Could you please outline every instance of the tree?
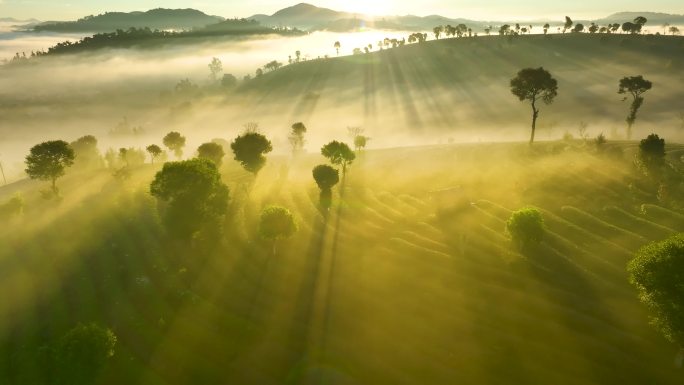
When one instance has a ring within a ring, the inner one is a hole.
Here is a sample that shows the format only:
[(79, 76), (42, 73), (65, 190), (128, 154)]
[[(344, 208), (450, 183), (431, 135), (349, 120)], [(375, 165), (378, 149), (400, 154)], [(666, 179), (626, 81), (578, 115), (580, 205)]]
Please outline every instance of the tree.
[(591, 23), (590, 27), (588, 29), (591, 34), (593, 34), (599, 31), (599, 26), (597, 24), (593, 23)]
[(259, 226), (259, 232), (262, 238), (273, 242), (273, 255), (276, 256), (276, 241), (289, 238), (297, 232), (298, 228), (297, 224), (293, 216), (289, 210), (285, 208), (277, 206), (269, 206), (264, 209), (260, 217)]
[(339, 182), (339, 171), (336, 169), (328, 165), (319, 165), (314, 168), (312, 173), (315, 181), (321, 191), (320, 194), (320, 203), (323, 208), (327, 209), (331, 206), (332, 198), (332, 193), (331, 189)]
[(444, 27), (442, 26), (438, 26), (433, 28), (433, 32), (435, 36), (436, 39), (439, 39), (441, 35), (442, 32), (444, 32)]
[(572, 30), (573, 33), (580, 33), (584, 31), (584, 25), (580, 23), (577, 23)]
[(303, 151), (304, 146), (305, 142), (304, 136), (307, 131), (306, 126), (301, 122), (297, 122), (292, 125), (290, 134), (288, 138), (290, 143), (292, 147), (293, 155), (295, 155)]
[(236, 77), (234, 75), (230, 74), (224, 74), (221, 80), (221, 85), (226, 88), (235, 88), (237, 85), (238, 81)]
[(258, 79), (259, 78), (263, 76), (263, 70), (260, 68), (258, 68), (255, 73), (255, 75)]
[(186, 138), (181, 135), (180, 133), (176, 132), (169, 132), (163, 139), (163, 143), (169, 150), (174, 152), (176, 158), (180, 159), (183, 154), (182, 150), (186, 143)]
[(125, 163), (125, 167), (139, 166), (145, 163), (145, 154), (142, 150), (130, 147), (132, 148), (120, 148), (119, 153), (119, 157), (121, 162)]
[(680, 34), (680, 30), (679, 28), (675, 26), (671, 26), (669, 29), (669, 31), (674, 37), (674, 35), (678, 35)]
[(334, 44), (334, 48), (336, 49), (337, 56), (339, 56), (339, 52), (341, 47), (341, 43), (338, 41), (337, 40)]
[(536, 122), (539, 115), (539, 110), (536, 103), (541, 100), (547, 105), (552, 103), (557, 94), (557, 82), (545, 68), (540, 67), (536, 69), (531, 68), (523, 69), (510, 81), (511, 91), (521, 101), (530, 101), (533, 113), (532, 120), (532, 129), (531, 133), (530, 144), (534, 142), (536, 126)]
[(93, 135), (86, 135), (69, 144), (74, 153), (75, 158), (74, 163), (74, 167), (77, 168), (90, 169), (102, 167), (103, 163), (102, 156), (97, 147), (98, 141)]
[(211, 81), (215, 83), (216, 82), (218, 81), (220, 76), (223, 71), (223, 67), (222, 63), (218, 58), (214, 57), (208, 66), (210, 71), (210, 77)]
[(169, 235), (175, 238), (186, 240), (201, 237), (207, 238), (220, 234), (222, 220), (227, 210), (229, 195), (229, 189), (222, 181), (216, 165), (210, 160), (198, 158), (184, 161), (166, 163), (156, 175), (150, 186), (150, 192), (154, 196), (167, 204), (163, 207), (163, 219)]
[(203, 159), (207, 159), (211, 161), (215, 164), (217, 168), (220, 168), (223, 158), (225, 154), (223, 147), (219, 144), (212, 142), (202, 144), (198, 148), (198, 157)]
[(574, 23), (573, 23), (572, 19), (569, 18), (571, 17), (565, 16), (565, 21), (563, 29), (563, 33), (567, 32), (566, 31), (571, 29)]
[(653, 325), (671, 342), (678, 344), (680, 348), (684, 348), (684, 312), (681, 307), (684, 302), (684, 256), (684, 235), (678, 234), (664, 241), (651, 243), (637, 251), (634, 258), (628, 265), (629, 281), (636, 287), (640, 299), (652, 312), (651, 320)]
[(65, 334), (59, 341), (55, 349), (55, 355), (58, 383), (66, 385), (75, 384), (87, 385), (95, 384), (99, 373), (104, 367), (109, 359), (114, 356), (117, 339), (112, 331), (94, 324), (88, 325), (79, 325)]
[(354, 143), (355, 151), (358, 152), (365, 148), (369, 139), (369, 138), (363, 135), (357, 135), (354, 139)]
[(50, 141), (39, 144), (31, 148), (30, 153), (26, 158), (26, 173), (32, 179), (51, 181), (52, 192), (57, 196), (58, 190), (56, 186), (56, 180), (65, 174), (66, 168), (71, 166), (74, 162), (75, 156), (74, 152), (67, 142), (60, 140), (55, 141)]
[(162, 149), (157, 145), (153, 144), (146, 147), (146, 151), (150, 154), (151, 159), (151, 163), (154, 164), (154, 162), (162, 153)]
[(638, 25), (640, 30), (644, 27), (648, 20), (644, 17), (642, 16), (638, 16), (633, 20), (634, 24)]
[(633, 23), (631, 22), (626, 22), (622, 24), (622, 30), (627, 33), (634, 34), (638, 33), (641, 31), (642, 25)]
[(650, 175), (657, 177), (665, 164), (665, 159), (666, 155), (665, 150), (665, 140), (660, 138), (657, 134), (650, 134), (648, 137), (640, 141), (639, 147), (639, 151), (637, 155), (637, 163)]
[(256, 175), (263, 167), (266, 163), (266, 159), (264, 155), (272, 151), (272, 143), (263, 135), (256, 132), (250, 132), (248, 131), (236, 138), (231, 144), (231, 148), (233, 151), (235, 160), (241, 163), (246, 170)]
[(506, 229), (515, 244), (523, 251), (534, 245), (539, 243), (543, 238), (545, 232), (545, 228), (543, 218), (540, 212), (534, 208), (524, 208), (513, 213), (506, 224)]
[(337, 165), (341, 165), (343, 170), (343, 175), (345, 175), (348, 165), (351, 165), (355, 158), (356, 157), (354, 153), (347, 144), (337, 141), (333, 141), (323, 146), (321, 150), (321, 154), (325, 157), (329, 159), (332, 164)]
[(282, 67), (282, 63), (279, 62), (275, 60), (274, 60), (264, 65), (264, 69), (265, 69), (271, 72), (276, 70)]
[[(636, 120), (637, 113), (644, 101), (643, 94), (652, 88), (652, 82), (649, 81), (643, 78), (640, 74), (639, 76), (625, 77), (620, 80), (618, 94), (628, 94), (632, 96), (632, 102), (630, 106), (629, 114), (626, 120), (627, 124), (627, 140), (631, 139), (632, 133), (632, 128)], [(623, 101), (627, 100), (626, 96)]]

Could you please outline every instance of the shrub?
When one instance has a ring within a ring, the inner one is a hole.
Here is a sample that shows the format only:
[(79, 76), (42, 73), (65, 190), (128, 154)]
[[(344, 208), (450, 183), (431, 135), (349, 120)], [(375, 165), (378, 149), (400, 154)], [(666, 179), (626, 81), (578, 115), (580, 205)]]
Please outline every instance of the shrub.
[(534, 208), (524, 208), (513, 213), (507, 222), (506, 229), (515, 244), (522, 250), (539, 243), (543, 238), (545, 231), (544, 221), (540, 211)]

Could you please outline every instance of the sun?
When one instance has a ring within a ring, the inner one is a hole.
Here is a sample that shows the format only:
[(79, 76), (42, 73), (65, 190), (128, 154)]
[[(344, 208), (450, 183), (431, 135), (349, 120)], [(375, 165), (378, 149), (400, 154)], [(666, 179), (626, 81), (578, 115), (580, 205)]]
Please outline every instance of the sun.
[(340, 2), (340, 7), (350, 12), (369, 15), (387, 15), (392, 13), (392, 1), (388, 0), (348, 0), (346, 1)]

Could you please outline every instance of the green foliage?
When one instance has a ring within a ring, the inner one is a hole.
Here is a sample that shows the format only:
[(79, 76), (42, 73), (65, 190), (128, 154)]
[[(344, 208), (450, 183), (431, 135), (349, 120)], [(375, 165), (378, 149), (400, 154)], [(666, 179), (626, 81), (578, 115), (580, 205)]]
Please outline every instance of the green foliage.
[(336, 141), (332, 141), (321, 148), (321, 153), (324, 157), (328, 158), (333, 165), (341, 165), (343, 168), (343, 175), (346, 171), (347, 166), (352, 164), (356, 157), (354, 153), (347, 144), (340, 142)]
[(176, 157), (180, 159), (183, 153), (182, 150), (186, 143), (186, 138), (181, 135), (180, 133), (176, 132), (169, 132), (163, 139), (163, 143), (169, 150), (173, 151)]
[(246, 170), (255, 174), (255, 175), (265, 166), (266, 160), (264, 155), (272, 151), (272, 143), (263, 135), (256, 132), (246, 132), (235, 139), (231, 144), (231, 148), (234, 154), (234, 159), (239, 162)]
[(260, 217), (259, 226), (259, 232), (262, 238), (269, 240), (273, 240), (286, 239), (292, 236), (298, 229), (297, 224), (291, 212), (285, 208), (277, 206), (269, 206), (264, 209)]
[(545, 231), (544, 221), (540, 211), (534, 208), (524, 208), (513, 213), (506, 224), (506, 229), (520, 249), (524, 250), (533, 245), (539, 243), (543, 239)]
[(150, 187), (151, 194), (161, 200), (167, 203), (164, 209), (163, 218), (167, 229), (170, 235), (184, 239), (190, 239), (199, 235), (207, 237), (216, 235), (220, 233), (222, 220), (227, 210), (229, 195), (229, 189), (222, 181), (215, 164), (207, 159), (194, 159), (186, 161), (166, 163), (156, 175)]
[(52, 190), (57, 195), (56, 181), (59, 177), (63, 176), (67, 167), (71, 166), (74, 162), (75, 156), (74, 151), (67, 142), (59, 140), (57, 141), (50, 141), (39, 144), (30, 149), (30, 153), (26, 158), (26, 172), (31, 179), (47, 180), (52, 181)]
[(304, 135), (306, 134), (307, 130), (306, 126), (301, 122), (296, 122), (291, 127), (291, 132), (288, 139), (292, 148), (293, 154), (297, 154), (303, 151), (304, 146), (305, 142)]
[(25, 205), (25, 201), (20, 194), (16, 194), (6, 202), (0, 205), (0, 220), (6, 220), (21, 215), (23, 211)]
[(162, 150), (158, 145), (154, 144), (153, 144), (146, 147), (146, 151), (150, 154), (151, 159), (151, 163), (155, 163), (153, 162), (162, 154)]
[(661, 242), (652, 243), (642, 248), (636, 253), (635, 258), (628, 264), (629, 280), (637, 288), (641, 301), (649, 307), (652, 312), (652, 323), (671, 341), (684, 347), (684, 312), (682, 308), (684, 301), (684, 243), (684, 235), (680, 234)]
[(212, 161), (217, 167), (217, 168), (221, 166), (225, 153), (223, 147), (219, 144), (213, 142), (209, 142), (203, 144), (199, 146), (198, 150), (198, 157)]
[(656, 178), (660, 176), (666, 163), (665, 158), (665, 140), (660, 138), (657, 134), (650, 134), (648, 137), (640, 141), (639, 147), (639, 151), (637, 154), (636, 164), (648, 175)]
[(114, 355), (117, 339), (112, 331), (93, 324), (88, 325), (80, 325), (71, 330), (62, 337), (55, 350), (57, 369), (57, 375), (60, 384), (67, 385), (77, 384), (82, 385), (95, 384), (99, 373), (105, 365), (108, 359)]
[(354, 139), (354, 144), (356, 151), (359, 151), (366, 147), (369, 138), (363, 135), (357, 135)]
[(222, 86), (226, 88), (233, 88), (237, 86), (238, 82), (237, 78), (234, 75), (230, 74), (224, 74), (221, 80), (221, 86)]
[(85, 169), (95, 169), (103, 166), (102, 156), (97, 147), (98, 141), (93, 135), (86, 135), (69, 144), (74, 152), (75, 159), (74, 162), (74, 167)]
[(313, 177), (318, 186), (322, 190), (329, 190), (336, 185), (339, 181), (339, 171), (336, 169), (328, 165), (317, 165), (313, 170)]
[(142, 150), (131, 147), (129, 148), (119, 148), (119, 157), (122, 162), (128, 167), (134, 167), (142, 165), (145, 163), (145, 157), (146, 159), (145, 152)]

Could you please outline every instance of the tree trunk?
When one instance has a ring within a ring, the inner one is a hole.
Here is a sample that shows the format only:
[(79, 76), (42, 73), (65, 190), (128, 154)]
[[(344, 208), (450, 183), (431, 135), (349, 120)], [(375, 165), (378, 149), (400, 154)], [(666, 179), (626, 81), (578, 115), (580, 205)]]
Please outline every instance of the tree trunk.
[(4, 185), (8, 184), (7, 183), (7, 182), (4, 171), (1, 161), (0, 163), (0, 173), (2, 173), (3, 181), (4, 181)]
[(52, 178), (52, 190), (55, 196), (59, 195), (58, 194), (56, 186), (56, 178)]
[(274, 239), (273, 242), (272, 249), (273, 257), (275, 257), (277, 252), (277, 247), (276, 249), (277, 242), (278, 241)]
[(535, 103), (533, 100), (532, 105), (533, 115), (532, 124), (531, 135), (530, 139), (529, 144), (532, 145), (534, 141), (536, 128), (536, 122), (538, 117), (539, 111), (540, 110), (536, 109)]

